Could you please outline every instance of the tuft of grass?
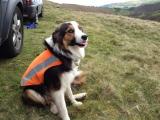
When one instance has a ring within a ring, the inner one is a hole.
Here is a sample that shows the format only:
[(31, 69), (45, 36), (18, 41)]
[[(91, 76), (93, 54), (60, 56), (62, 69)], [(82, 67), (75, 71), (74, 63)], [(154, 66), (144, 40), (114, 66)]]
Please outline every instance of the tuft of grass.
[(22, 53), (14, 59), (0, 59), (0, 120), (43, 120), (41, 119), (50, 120), (59, 120), (59, 118), (51, 113), (48, 108), (44, 109), (26, 106), (21, 102), (21, 95), (22, 91), (20, 88), (20, 83), (21, 77), (28, 66), (34, 58), (44, 50), (43, 41), (46, 37), (50, 36), (54, 30), (56, 26), (65, 21), (76, 20), (82, 25), (89, 36), (89, 44), (86, 50), (86, 56), (82, 62), (80, 68), (88, 73), (87, 83), (75, 92), (82, 92), (86, 91), (88, 93), (88, 97), (84, 101), (84, 105), (78, 108), (71, 106), (72, 105), (67, 106), (72, 120), (150, 120), (159, 120), (160, 116), (160, 55), (160, 23), (156, 22), (142, 20), (119, 16), (97, 13), (77, 11), (69, 10), (65, 8), (58, 7), (54, 4), (49, 2), (45, 2), (44, 9), (44, 17), (40, 21), (37, 29), (25, 29), (24, 45)]

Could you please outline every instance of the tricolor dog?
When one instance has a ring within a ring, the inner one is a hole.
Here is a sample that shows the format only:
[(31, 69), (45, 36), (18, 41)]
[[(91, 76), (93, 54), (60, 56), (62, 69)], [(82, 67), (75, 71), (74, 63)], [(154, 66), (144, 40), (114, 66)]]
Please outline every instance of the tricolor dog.
[(82, 93), (74, 95), (73, 95), (71, 87), (71, 83), (79, 76), (81, 76), (82, 72), (78, 70), (78, 66), (80, 62), (81, 59), (84, 58), (85, 54), (85, 47), (87, 46), (88, 38), (87, 34), (83, 32), (82, 28), (80, 26), (77, 22), (73, 21), (69, 21), (71, 22), (66, 22), (62, 24), (53, 32), (52, 36), (46, 39), (44, 43), (46, 47), (46, 50), (42, 52), (39, 56), (37, 56), (29, 66), (25, 73), (24, 74), (21, 81), (21, 85), (23, 89), (23, 93), (22, 97), (24, 101), (33, 102), (38, 104), (45, 105), (49, 104), (50, 106), (50, 110), (55, 114), (59, 113), (59, 115), (62, 119), (63, 120), (70, 120), (67, 109), (65, 99), (65, 94), (74, 106), (78, 106), (82, 105), (82, 102), (77, 101), (76, 99), (86, 96), (86, 93)]

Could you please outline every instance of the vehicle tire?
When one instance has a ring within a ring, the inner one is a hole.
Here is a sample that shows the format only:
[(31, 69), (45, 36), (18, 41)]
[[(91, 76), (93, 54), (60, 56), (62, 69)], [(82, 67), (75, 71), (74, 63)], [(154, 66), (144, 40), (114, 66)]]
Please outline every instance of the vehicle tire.
[(4, 57), (9, 57), (9, 58), (17, 56), (21, 51), (23, 44), (23, 18), (22, 13), (18, 7), (16, 7), (16, 8), (13, 15), (11, 24), (9, 32), (8, 39), (3, 43), (2, 48), (1, 47), (3, 53), (2, 53)]

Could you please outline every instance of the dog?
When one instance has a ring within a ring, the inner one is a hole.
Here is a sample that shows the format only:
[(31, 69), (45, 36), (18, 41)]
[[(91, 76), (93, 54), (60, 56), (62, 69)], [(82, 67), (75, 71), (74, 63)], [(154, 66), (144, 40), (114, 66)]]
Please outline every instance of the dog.
[(79, 65), (82, 58), (84, 58), (85, 54), (85, 49), (88, 43), (88, 37), (87, 35), (76, 21), (70, 21), (62, 24), (53, 32), (51, 37), (45, 39), (44, 44), (46, 46), (46, 50), (39, 55), (30, 65), (24, 74), (21, 81), (21, 87), (23, 88), (23, 92), (22, 96), (23, 100), (30, 103), (34, 103), (44, 105), (44, 106), (49, 104), (50, 106), (50, 110), (55, 114), (59, 114), (62, 120), (70, 120), (70, 119), (66, 105), (65, 98), (65, 94), (74, 106), (78, 106), (82, 105), (82, 102), (76, 100), (82, 98), (86, 96), (87, 93), (81, 93), (73, 95), (71, 87), (71, 85), (79, 76), (83, 76), (83, 72), (78, 70)]

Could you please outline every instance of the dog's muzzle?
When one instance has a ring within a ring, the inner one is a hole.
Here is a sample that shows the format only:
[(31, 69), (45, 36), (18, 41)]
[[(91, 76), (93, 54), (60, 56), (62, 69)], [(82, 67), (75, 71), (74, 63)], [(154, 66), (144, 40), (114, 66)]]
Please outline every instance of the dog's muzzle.
[(83, 35), (81, 36), (82, 40), (86, 41), (88, 37), (87, 35)]
[(73, 39), (70, 44), (72, 46), (76, 45), (82, 47), (87, 46), (88, 42), (88, 36), (87, 35), (83, 35), (82, 34), (81, 39), (78, 43), (76, 40), (77, 39)]

